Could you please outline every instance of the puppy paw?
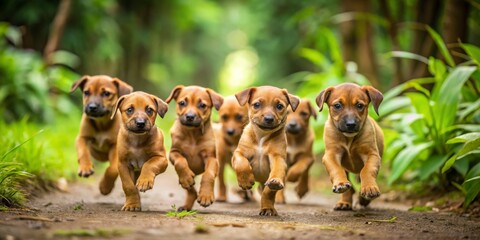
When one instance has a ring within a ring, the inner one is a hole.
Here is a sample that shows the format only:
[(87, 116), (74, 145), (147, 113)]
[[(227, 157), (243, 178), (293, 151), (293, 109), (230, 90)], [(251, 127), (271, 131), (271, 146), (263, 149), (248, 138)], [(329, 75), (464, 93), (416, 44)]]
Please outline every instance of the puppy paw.
[(197, 199), (197, 201), (201, 206), (206, 207), (210, 206), (214, 201), (214, 195), (212, 194), (202, 194), (200, 193)]
[(304, 186), (299, 184), (299, 185), (296, 186), (295, 189), (294, 189), (297, 194), (297, 195), (300, 199), (304, 197), (307, 192), (309, 191), (309, 187), (308, 186)]
[(343, 193), (350, 189), (352, 186), (353, 185), (349, 182), (342, 182), (340, 183), (334, 184), (333, 188), (332, 186), (332, 191), (335, 193)]
[(107, 180), (104, 176), (100, 182), (99, 185), (99, 189), (102, 195), (107, 195), (111, 192), (114, 187), (115, 180)]
[(370, 204), (371, 200), (369, 199), (367, 199), (363, 197), (360, 195), (358, 199), (359, 200), (359, 204), (364, 207), (366, 207)]
[(239, 185), (243, 190), (247, 190), (252, 188), (255, 182), (255, 179), (253, 173), (249, 172), (251, 173), (238, 174), (237, 172), (237, 180)]
[(185, 207), (187, 206), (182, 206), (178, 208), (177, 207), (177, 212), (188, 211), (193, 210), (190, 208)]
[(124, 211), (141, 211), (141, 207), (140, 203), (125, 203), (121, 210)]
[(349, 202), (345, 202), (340, 200), (340, 201), (337, 202), (334, 208), (334, 210), (336, 210), (345, 211), (352, 210), (352, 203)]
[(291, 168), (290, 168), (287, 174), (286, 179), (287, 181), (292, 182), (297, 182), (300, 177), (302, 173), (303, 172), (298, 171), (297, 168), (293, 167)]
[(93, 166), (89, 165), (91, 166), (79, 166), (78, 175), (78, 176), (83, 177), (89, 177), (89, 176), (94, 174), (94, 171)]
[(259, 214), (261, 216), (277, 216), (278, 214), (275, 208), (271, 207), (273, 208), (262, 208)]
[(136, 185), (137, 189), (141, 192), (144, 192), (153, 188), (154, 182), (154, 178), (144, 177), (140, 177), (137, 181)]
[(181, 186), (185, 189), (189, 189), (195, 185), (195, 181), (194, 180), (195, 175), (189, 168), (185, 173), (179, 176), (179, 182)]
[(367, 200), (370, 200), (379, 197), (381, 193), (377, 185), (371, 185), (369, 186), (362, 186), (361, 189), (360, 195)]
[(267, 186), (272, 190), (276, 191), (280, 190), (284, 188), (284, 184), (283, 184), (282, 180), (281, 180), (277, 178), (273, 178), (266, 181), (265, 186)]
[(220, 202), (226, 202), (227, 200), (227, 198), (225, 194), (219, 194), (216, 199), (215, 201)]

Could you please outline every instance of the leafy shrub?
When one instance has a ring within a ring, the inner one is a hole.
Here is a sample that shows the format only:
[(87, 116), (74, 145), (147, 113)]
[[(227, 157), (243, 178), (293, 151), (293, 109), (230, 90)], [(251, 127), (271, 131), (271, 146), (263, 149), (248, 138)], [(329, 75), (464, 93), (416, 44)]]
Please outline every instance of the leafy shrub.
[[(435, 182), (445, 189), (449, 186), (454, 185), (466, 193), (465, 207), (478, 195), (480, 188), (480, 162), (478, 158), (480, 142), (479, 136), (480, 130), (480, 104), (477, 87), (480, 83), (479, 61), (480, 49), (471, 45), (462, 45), (472, 60), (463, 64), (456, 66), (437, 33), (432, 30), (428, 29), (442, 53), (447, 64), (442, 60), (430, 57), (428, 63), (429, 70), (433, 77), (411, 80), (389, 91), (385, 97), (385, 102), (380, 111), (389, 113), (383, 122), (393, 127), (393, 140), (386, 150), (386, 158), (391, 160), (390, 165), (391, 174), (388, 179), (388, 183), (392, 184), (402, 178), (412, 181), (429, 182)], [(433, 85), (431, 90), (424, 86)], [(415, 91), (403, 92), (411, 89)], [(458, 143), (465, 143), (461, 147)], [(458, 184), (463, 181), (463, 186)]]

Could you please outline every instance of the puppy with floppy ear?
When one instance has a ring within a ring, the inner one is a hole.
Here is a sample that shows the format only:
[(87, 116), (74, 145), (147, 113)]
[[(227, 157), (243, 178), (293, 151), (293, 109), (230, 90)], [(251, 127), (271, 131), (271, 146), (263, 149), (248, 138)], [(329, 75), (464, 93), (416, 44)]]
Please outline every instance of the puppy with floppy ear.
[(288, 93), (287, 89), (280, 89), (276, 87), (268, 86), (262, 86), (260, 87), (253, 87), (240, 92), (235, 95), (241, 106), (248, 104), (249, 110), (249, 121), (242, 134), (238, 146), (233, 155), (232, 161), (232, 165), (237, 175), (237, 180), (241, 188), (245, 190), (253, 188), (252, 187), (256, 180), (261, 184), (262, 191), (261, 198), (261, 209), (259, 214), (265, 216), (276, 216), (277, 212), (274, 206), (276, 192), (284, 187), (284, 179), (286, 174), (287, 166), (286, 160), (287, 156), (286, 150), (287, 146), (286, 140), (285, 125), (287, 118), (287, 107), (290, 106), (294, 112), (299, 104), (299, 98)]
[[(299, 182), (295, 188), (297, 195), (300, 199), (309, 191), (308, 180), (309, 182), (309, 170), (314, 162), (313, 144), (315, 139), (314, 131), (309, 125), (310, 118), (312, 117), (316, 119), (317, 115), (315, 110), (308, 99), (302, 99), (295, 112), (293, 112), (290, 107), (288, 112), (286, 125), (287, 147), (287, 163), (288, 169), (286, 179), (289, 182)], [(279, 190), (276, 195), (276, 203), (285, 203), (285, 198), (283, 190)]]
[[(216, 201), (223, 202), (227, 200), (226, 188), (224, 173), (226, 164), (231, 165), (231, 160), (234, 150), (237, 148), (239, 140), (244, 128), (248, 122), (248, 108), (246, 105), (240, 106), (237, 100), (234, 96), (229, 96), (224, 98), (224, 102), (219, 111), (220, 120), (219, 124), (214, 124), (214, 130), (216, 142), (217, 157), (219, 162), (219, 172), (218, 177), (219, 181), (218, 194)], [(253, 196), (251, 191), (238, 190), (237, 192), (244, 201), (250, 201)]]
[(166, 170), (168, 163), (165, 150), (163, 132), (155, 126), (156, 114), (163, 118), (168, 109), (168, 105), (158, 97), (142, 92), (133, 92), (118, 99), (112, 118), (115, 118), (117, 108), (121, 114), (122, 124), (118, 136), (117, 145), (119, 160), (119, 173), (126, 198), (125, 204), (122, 208), (123, 211), (141, 211), (141, 204), (139, 191), (144, 192), (153, 187), (155, 177)]
[[(215, 139), (210, 118), (212, 108), (219, 109), (223, 103), (223, 97), (210, 89), (197, 86), (186, 86), (179, 85), (172, 90), (170, 95), (166, 100), (167, 104), (174, 99), (178, 105), (176, 107), (177, 117), (170, 131), (172, 140), (172, 145), (170, 150), (169, 159), (174, 166), (179, 178), (179, 183), (187, 192), (187, 197), (184, 205), (177, 210), (191, 210), (196, 199), (202, 207), (207, 207), (213, 203), (214, 199), (214, 182), (218, 172), (218, 161), (216, 157)], [(195, 184), (194, 177), (203, 173), (198, 194), (194, 186)]]
[(333, 192), (338, 193), (342, 193), (342, 196), (334, 208), (336, 210), (351, 210), (352, 206), (354, 190), (347, 177), (346, 171), (360, 175), (361, 185), (359, 203), (363, 206), (367, 206), (371, 200), (379, 196), (380, 191), (376, 182), (376, 177), (380, 167), (384, 146), (382, 129), (379, 126), (372, 118), (368, 116), (368, 106), (371, 102), (375, 111), (378, 115), (378, 108), (383, 99), (382, 94), (376, 89), (370, 86), (360, 86), (350, 83), (345, 83), (334, 87), (330, 87), (321, 92), (316, 98), (316, 102), (322, 112), (324, 103), (327, 103), (329, 110), (329, 116), (325, 125), (324, 131), (325, 153), (322, 160), (333, 184)]
[(73, 83), (70, 92), (80, 89), (83, 94), (83, 101), (84, 111), (80, 126), (80, 131), (76, 140), (76, 148), (78, 155), (79, 166), (78, 175), (82, 177), (88, 177), (94, 173), (93, 165), (90, 158), (92, 157), (99, 161), (109, 161), (110, 164), (100, 182), (99, 187), (101, 193), (105, 195), (110, 193), (114, 186), (114, 183), (118, 175), (118, 158), (116, 148), (118, 132), (121, 120), (119, 116), (111, 119), (110, 116), (114, 110), (115, 103), (120, 96), (130, 93), (133, 90), (131, 86), (117, 78), (113, 78), (105, 75), (90, 76), (86, 75)]

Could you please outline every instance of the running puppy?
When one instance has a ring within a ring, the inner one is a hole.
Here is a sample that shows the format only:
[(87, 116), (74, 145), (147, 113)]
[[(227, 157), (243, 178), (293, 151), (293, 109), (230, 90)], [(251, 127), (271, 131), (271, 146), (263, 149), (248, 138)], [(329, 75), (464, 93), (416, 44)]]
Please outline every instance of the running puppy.
[[(142, 92), (133, 92), (133, 93), (120, 97), (116, 104), (115, 110), (118, 109), (121, 114), (122, 124), (118, 136), (117, 145), (119, 160), (119, 173), (122, 183), (122, 187), (126, 196), (126, 200), (122, 210), (125, 211), (141, 211), (141, 204), (139, 191), (143, 192), (152, 189), (156, 175), (164, 172), (168, 165), (164, 143), (164, 139), (162, 131), (155, 124), (156, 114), (163, 118), (168, 109), (168, 105), (158, 97)], [(114, 111), (111, 118), (115, 117), (116, 111)]]
[[(202, 207), (207, 207), (214, 202), (214, 182), (218, 172), (218, 162), (216, 158), (215, 139), (210, 118), (212, 106), (217, 110), (223, 105), (223, 97), (210, 89), (196, 86), (188, 86), (186, 87), (179, 85), (172, 90), (170, 95), (166, 100), (167, 104), (174, 99), (177, 104), (176, 108), (177, 114), (177, 118), (170, 130), (172, 140), (172, 144), (169, 156), (170, 161), (174, 166), (179, 178), (179, 182), (182, 187), (187, 190), (187, 197), (184, 205), (177, 210), (191, 210), (196, 199)], [(203, 174), (198, 195), (195, 186), (194, 176), (204, 173)]]
[[(315, 139), (314, 131), (309, 125), (310, 117), (317, 118), (317, 115), (315, 110), (308, 99), (302, 99), (295, 112), (289, 109), (287, 117), (286, 127), (287, 145), (287, 163), (288, 169), (286, 179), (289, 182), (298, 182), (295, 191), (300, 199), (309, 191), (309, 170), (314, 162), (313, 144)], [(285, 203), (284, 190), (279, 190), (276, 195), (276, 203)]]
[(91, 76), (86, 75), (74, 82), (70, 90), (71, 93), (79, 87), (83, 94), (83, 101), (84, 111), (80, 125), (80, 130), (76, 140), (76, 147), (79, 165), (78, 175), (82, 177), (88, 177), (94, 173), (93, 164), (90, 157), (92, 157), (99, 161), (109, 161), (109, 166), (106, 170), (103, 177), (100, 182), (99, 186), (100, 192), (104, 195), (109, 194), (114, 187), (114, 183), (118, 175), (117, 138), (121, 120), (120, 116), (111, 119), (110, 117), (114, 111), (114, 106), (119, 97), (132, 92), (133, 88), (129, 85), (119, 79), (103, 75)]
[(367, 206), (373, 198), (380, 196), (380, 191), (376, 182), (376, 177), (379, 170), (384, 147), (383, 136), (383, 132), (379, 126), (372, 118), (368, 116), (368, 106), (371, 102), (375, 111), (378, 115), (378, 108), (383, 99), (383, 95), (376, 89), (370, 86), (360, 86), (350, 83), (345, 83), (334, 87), (330, 87), (321, 92), (316, 98), (316, 102), (322, 112), (324, 103), (327, 103), (329, 110), (329, 116), (324, 128), (325, 153), (322, 160), (333, 184), (333, 193), (342, 193), (342, 196), (334, 208), (336, 210), (352, 210), (352, 198), (355, 191), (352, 186), (347, 177), (346, 171), (360, 175), (361, 187), (359, 201), (360, 205)]
[(299, 104), (299, 98), (288, 93), (286, 89), (280, 89), (276, 87), (266, 86), (261, 87), (253, 87), (240, 92), (235, 95), (238, 101), (242, 106), (248, 103), (249, 109), (249, 117), (250, 121), (245, 128), (232, 159), (232, 165), (237, 175), (237, 179), (240, 187), (245, 190), (251, 189), (255, 182), (258, 181), (262, 190), (261, 199), (261, 209), (259, 214), (265, 216), (276, 216), (277, 212), (274, 206), (276, 192), (284, 187), (284, 179), (286, 174), (287, 166), (286, 160), (287, 154), (286, 150), (287, 146), (286, 140), (285, 125), (287, 117), (287, 108), (289, 104), (294, 112)]
[[(238, 145), (239, 140), (245, 126), (248, 122), (248, 106), (240, 106), (238, 102), (234, 96), (229, 96), (224, 99), (224, 103), (219, 110), (220, 122), (218, 125), (214, 125), (214, 130), (216, 141), (217, 156), (219, 163), (219, 173), (218, 177), (219, 181), (218, 194), (216, 201), (223, 202), (227, 201), (226, 186), (224, 176), (225, 164), (231, 164), (232, 155)], [(238, 192), (245, 201), (251, 200), (252, 195), (251, 191), (247, 191), (239, 190)]]

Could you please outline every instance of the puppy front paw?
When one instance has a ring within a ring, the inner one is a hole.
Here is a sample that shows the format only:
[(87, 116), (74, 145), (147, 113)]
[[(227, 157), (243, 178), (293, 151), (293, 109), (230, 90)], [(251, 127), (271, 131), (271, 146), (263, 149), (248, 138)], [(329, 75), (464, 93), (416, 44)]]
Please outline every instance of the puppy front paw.
[(195, 174), (189, 169), (187, 169), (184, 174), (180, 175), (179, 176), (179, 182), (181, 186), (185, 189), (189, 189), (195, 185), (195, 181), (194, 180)]
[(94, 174), (94, 170), (92, 165), (88, 165), (84, 166), (85, 165), (80, 165), (79, 168), (78, 172), (78, 176), (83, 177), (89, 177), (89, 176)]
[(352, 210), (352, 203), (348, 202), (346, 202), (341, 200), (337, 202), (334, 208), (334, 210), (338, 210), (345, 211)]
[(360, 195), (367, 200), (370, 200), (379, 197), (381, 194), (379, 189), (377, 185), (372, 185), (368, 186), (362, 186), (361, 189)]
[(275, 208), (271, 207), (272, 208), (262, 208), (259, 214), (259, 215), (264, 216), (277, 216), (278, 214)]
[(255, 182), (255, 179), (253, 173), (249, 172), (250, 173), (237, 173), (237, 180), (239, 185), (243, 190), (247, 190), (252, 188)]
[(343, 193), (350, 189), (352, 186), (353, 185), (349, 182), (339, 182), (341, 183), (334, 184), (333, 188), (332, 186), (332, 191), (335, 193)]
[(281, 179), (275, 178), (273, 178), (266, 181), (265, 186), (267, 186), (272, 190), (276, 191), (280, 190), (284, 188), (284, 185)]
[(153, 188), (154, 182), (154, 178), (148, 177), (139, 177), (136, 184), (137, 189), (141, 192), (144, 192)]
[(141, 207), (140, 203), (125, 203), (121, 210), (124, 211), (141, 211)]
[(206, 207), (210, 206), (214, 201), (214, 197), (213, 193), (208, 194), (204, 194), (200, 193), (197, 199), (197, 201), (201, 206)]

